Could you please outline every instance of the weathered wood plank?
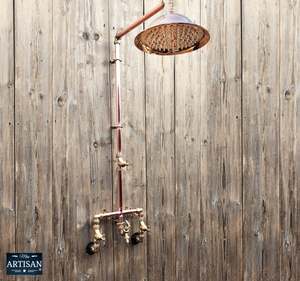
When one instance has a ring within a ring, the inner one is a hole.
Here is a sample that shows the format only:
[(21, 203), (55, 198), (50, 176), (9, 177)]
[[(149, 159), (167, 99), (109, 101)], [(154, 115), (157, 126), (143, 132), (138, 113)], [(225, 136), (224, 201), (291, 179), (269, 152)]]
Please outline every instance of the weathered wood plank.
[[(199, 280), (200, 272), (200, 267), (198, 263), (200, 260), (200, 248), (201, 242), (199, 213), (200, 215), (200, 180), (197, 174), (201, 171), (200, 166), (200, 153), (198, 141), (201, 142), (199, 135), (201, 127), (197, 126), (197, 122), (200, 118), (200, 101), (199, 89), (200, 83), (198, 82), (201, 78), (199, 74), (199, 68), (195, 69), (195, 64), (199, 62), (200, 52), (180, 56), (175, 58), (175, 136), (176, 174), (176, 232), (175, 236), (176, 242), (176, 280)], [(188, 72), (184, 71), (188, 68), (192, 70)], [(187, 264), (188, 260), (193, 260), (193, 262)]]
[(146, 124), (147, 132), (146, 136), (147, 148), (147, 202), (148, 220), (151, 230), (148, 240), (148, 276), (149, 280), (175, 280), (175, 262), (176, 258), (174, 250), (175, 246), (175, 183), (174, 172), (175, 174), (174, 155), (174, 57), (163, 58), (147, 55), (146, 60), (146, 71), (147, 75), (146, 88), (147, 97), (146, 104)]
[[(203, 178), (202, 184), (205, 201), (203, 201), (207, 208), (205, 212), (204, 223), (206, 230), (205, 240), (209, 255), (206, 265), (206, 272), (201, 272), (204, 280), (242, 280), (242, 178), (241, 119), (241, 14), (236, 12), (240, 10), (240, 1), (204, 2), (201, 21), (211, 34), (211, 40), (207, 46), (206, 55), (202, 55), (203, 65), (201, 75), (201, 95), (203, 95), (203, 111), (201, 115), (202, 131), (202, 150), (203, 162), (201, 166)], [(220, 24), (214, 24), (217, 17)]]
[(279, 256), (278, 252), (280, 243), (279, 236), (279, 129), (279, 27), (279, 1), (271, 1), (243, 2), (243, 51), (243, 137), (244, 165), (243, 169), (244, 197), (244, 227), (243, 231), (244, 261), (244, 280), (279, 280)]
[[(111, 98), (110, 91), (109, 52), (110, 48), (109, 41), (109, 1), (105, 0), (99, 6), (99, 1), (93, 0), (91, 3), (91, 16), (90, 14), (91, 26), (90, 35), (92, 40), (91, 53), (95, 63), (87, 74), (87, 78), (92, 77), (90, 84), (91, 97), (90, 104), (92, 112), (89, 118), (92, 122), (91, 138), (90, 142), (91, 146), (91, 158), (90, 162), (91, 170), (91, 181), (92, 207), (90, 211), (90, 229), (94, 236), (92, 225), (93, 216), (105, 209), (112, 210), (113, 206), (113, 202), (112, 198), (113, 192), (112, 177), (111, 128)], [(94, 279), (109, 280), (113, 280), (114, 276), (113, 257), (113, 249), (114, 245), (113, 240), (113, 224), (111, 220), (101, 222), (102, 231), (106, 234), (107, 240), (102, 244), (100, 252), (100, 260), (96, 260), (89, 266), (89, 260), (87, 264), (94, 272)]]
[(300, 19), (299, 14), (300, 10), (299, 3), (291, 1), (280, 1), (280, 87), (279, 91), (280, 95), (280, 191), (280, 235), (279, 252), (281, 257), (280, 262), (280, 280), (298, 280), (300, 276), (299, 251), (299, 227), (300, 215), (299, 208), (300, 204), (299, 185), (299, 168), (300, 162), (299, 143), (300, 127), (299, 123), (300, 111), (300, 89), (299, 78), (300, 70), (299, 66), (300, 60), (300, 50), (299, 27)]
[[(52, 280), (54, 275), (53, 260), (52, 218), (51, 214), (52, 204), (52, 84), (52, 1), (42, 1), (32, 0), (28, 1), (15, 1), (15, 88), (15, 142), (16, 188), (16, 209), (17, 213), (16, 224), (16, 252), (39, 252), (43, 254), (43, 263), (48, 266), (43, 267), (43, 275)], [(34, 276), (28, 277), (16, 278), (18, 280), (34, 280)]]
[[(123, 206), (144, 208), (151, 230), (150, 236), (139, 246), (126, 245), (124, 238), (118, 235), (116, 226), (108, 220), (101, 222), (102, 230), (106, 235), (106, 243), (102, 245), (100, 253), (93, 256), (85, 256), (85, 246), (93, 237), (92, 220), (94, 215), (104, 210), (117, 210), (116, 134), (109, 129), (115, 122), (114, 65), (109, 66), (109, 59), (114, 57), (114, 35), (156, 5), (157, 1), (68, 1), (15, 0), (16, 77), (14, 90), (13, 15), (13, 0), (1, 3), (0, 48), (1, 58), (0, 93), (0, 154), (3, 158), (0, 176), (0, 232), (2, 238), (0, 264), (4, 265), (6, 252), (42, 252), (44, 260), (43, 277), (6, 277), (4, 266), (0, 267), (0, 280), (173, 280), (296, 280), (300, 279), (299, 248), (300, 217), (299, 180), (300, 161), (299, 144), (300, 117), (299, 50), (299, 3), (291, 1), (198, 1), (176, 2), (175, 11), (187, 15), (194, 21), (200, 23), (211, 32), (211, 40), (202, 50), (173, 58), (145, 55), (134, 47), (133, 40), (142, 25), (121, 40), (121, 69), (122, 119), (125, 127), (122, 132), (123, 156), (131, 164), (123, 173)], [(131, 234), (138, 230), (138, 220), (130, 216)], [(240, 32), (241, 17), (243, 27), (241, 39)], [(241, 90), (241, 57), (243, 85)], [(13, 115), (15, 90), (15, 121)]]
[(1, 160), (0, 169), (0, 234), (1, 238), (0, 257), (0, 280), (15, 280), (15, 276), (6, 276), (6, 253), (15, 253), (15, 197), (14, 193), (15, 189), (14, 182), (14, 47), (13, 12), (13, 1), (6, 1), (1, 3), (0, 16), (0, 52), (1, 56), (0, 65), (1, 72), (0, 79), (0, 153)]
[[(134, 208), (139, 207), (144, 208), (147, 222), (146, 201), (146, 165), (145, 142), (145, 98), (144, 75), (144, 54), (135, 47), (133, 42), (136, 35), (143, 29), (141, 25), (121, 39), (120, 51), (121, 65), (121, 121), (124, 126), (122, 130), (122, 151), (123, 159), (129, 162), (129, 166), (123, 170), (123, 207), (130, 207)], [(136, 246), (132, 244), (127, 245), (124, 238), (119, 235), (117, 231), (117, 226), (114, 225), (114, 260), (115, 280), (142, 280), (147, 279), (147, 233), (143, 243)], [(143, 1), (110, 1), (109, 14), (109, 26), (110, 34), (109, 39), (111, 59), (115, 57), (114, 37), (118, 31), (123, 29), (143, 15)], [(116, 124), (116, 115), (115, 74), (115, 67), (113, 64), (110, 69), (112, 101), (111, 103), (112, 113), (112, 125)], [(113, 202), (114, 210), (118, 210), (118, 196), (116, 162), (113, 162)], [(131, 235), (139, 230), (138, 218), (134, 217), (128, 217), (131, 226), (130, 235)], [(112, 138), (112, 157), (115, 158), (117, 152), (116, 131), (113, 131)]]
[[(201, 23), (212, 33), (211, 42), (197, 54), (193, 53), (190, 61), (177, 63), (184, 69), (189, 69), (189, 75), (185, 74), (188, 86), (180, 91), (176, 90), (176, 98), (182, 93), (192, 92), (187, 98), (178, 103), (186, 106), (186, 124), (181, 124), (182, 130), (181, 140), (176, 137), (176, 145), (183, 144), (186, 148), (176, 148), (176, 153), (182, 150), (187, 151), (186, 175), (181, 175), (189, 189), (188, 212), (188, 258), (189, 263), (188, 274), (188, 280), (240, 280), (242, 273), (241, 258), (242, 254), (241, 243), (242, 218), (241, 205), (242, 196), (241, 179), (241, 138), (240, 134), (241, 124), (236, 117), (240, 115), (240, 55), (240, 31), (239, 27), (240, 19), (238, 14), (232, 15), (231, 10), (239, 10), (239, 2), (235, 1), (225, 2), (204, 2), (201, 6)], [(194, 13), (198, 9), (190, 4), (190, 9), (194, 14), (192, 20), (198, 15)], [(183, 119), (179, 117), (180, 107), (176, 114), (178, 120)], [(199, 74), (197, 72), (197, 63), (201, 65)], [(199, 221), (194, 222), (197, 218), (197, 213), (201, 214)], [(215, 25), (215, 18), (219, 19), (219, 24)], [(176, 171), (180, 171), (180, 167), (176, 166)], [(183, 269), (186, 260), (182, 260)], [(182, 157), (178, 157), (182, 162)], [(198, 226), (195, 231), (194, 226)]]
[[(100, 3), (88, 2), (76, 3), (67, 1), (63, 2), (59, 1), (55, 6), (54, 33), (54, 51), (55, 59), (54, 68), (55, 102), (53, 119), (54, 125), (54, 165), (55, 187), (53, 197), (56, 203), (53, 210), (57, 222), (55, 231), (56, 265), (59, 270), (57, 276), (58, 280), (64, 279), (69, 280), (88, 278), (107, 280), (113, 279), (113, 250), (113, 244), (110, 240), (102, 244), (100, 253), (90, 257), (85, 256), (85, 245), (92, 240), (94, 235), (92, 225), (93, 216), (106, 208), (111, 210), (112, 204), (111, 164), (110, 99), (108, 81), (109, 77), (108, 50), (108, 4), (106, 0)], [(111, 224), (104, 220), (101, 225), (103, 231), (108, 237), (113, 235)], [(72, 267), (67, 266), (72, 263)]]
[[(86, 237), (94, 235), (92, 226), (92, 222), (94, 215), (106, 209), (112, 209), (112, 186), (111, 163), (111, 140), (110, 117), (111, 113), (110, 106), (109, 83), (109, 63), (108, 59), (109, 53), (108, 9), (109, 1), (102, 1), (99, 6), (99, 1), (94, 0), (92, 1), (85, 1), (78, 10), (79, 22), (79, 31), (85, 41), (83, 48), (77, 54), (78, 64), (85, 64), (85, 68), (77, 71), (78, 90), (81, 91), (86, 100), (85, 106), (80, 108), (78, 119), (80, 126), (85, 127), (89, 124), (87, 131), (87, 135), (83, 134), (81, 138), (86, 138), (86, 142), (88, 149), (87, 165), (88, 175), (86, 186), (79, 187), (82, 197), (85, 196), (85, 202), (92, 205), (88, 208), (82, 204), (81, 209), (77, 213), (81, 215), (83, 227), (87, 218), (89, 218), (88, 228), (84, 227), (88, 231), (87, 235), (84, 229), (80, 230), (80, 236), (75, 238), (79, 240), (77, 243), (77, 248), (83, 260), (85, 255), (84, 250), (86, 243)], [(80, 267), (77, 277), (82, 276), (81, 278), (92, 275), (94, 279), (113, 280), (113, 243), (112, 239), (113, 235), (111, 221), (101, 221), (101, 227), (107, 238), (106, 242), (102, 244), (99, 257), (97, 255), (86, 260)], [(88, 41), (84, 34), (84, 33), (88, 33)], [(84, 11), (84, 17), (82, 17), (82, 11)], [(86, 190), (88, 185), (90, 191)]]
[[(174, 147), (175, 143), (174, 130), (174, 57), (170, 56), (166, 57), (162, 57), (146, 54), (145, 59), (146, 95), (146, 143), (147, 165), (147, 215), (151, 230), (148, 240), (148, 281), (176, 280), (176, 261), (177, 257), (174, 250), (176, 245), (175, 232), (175, 160)], [(151, 1), (145, 6), (145, 10), (148, 11), (157, 5), (157, 1)], [(152, 20), (148, 21), (145, 26), (149, 26)], [(154, 17), (160, 16), (162, 12)]]
[[(201, 241), (200, 218), (200, 198), (201, 178), (198, 176), (201, 171), (200, 147), (201, 139), (201, 128), (198, 124), (201, 114), (201, 94), (200, 90), (201, 68), (199, 68), (201, 51), (186, 54), (175, 57), (175, 155), (176, 207), (175, 249), (176, 261), (176, 280), (200, 280)], [(175, 11), (188, 17), (193, 20), (200, 21), (200, 7), (199, 2), (189, 2), (178, 2), (175, 6)]]
[(53, 98), (52, 102), (53, 106), (53, 182), (52, 198), (53, 206), (52, 210), (53, 222), (54, 254), (55, 280), (70, 280), (68, 267), (69, 259), (69, 243), (68, 239), (71, 235), (69, 228), (69, 200), (71, 191), (68, 182), (68, 154), (69, 132), (68, 127), (69, 123), (68, 116), (68, 101), (74, 92), (74, 65), (72, 65), (72, 56), (74, 48), (70, 48), (71, 42), (69, 35), (71, 32), (71, 26), (72, 12), (74, 13), (75, 7), (65, 1), (54, 1), (53, 4)]

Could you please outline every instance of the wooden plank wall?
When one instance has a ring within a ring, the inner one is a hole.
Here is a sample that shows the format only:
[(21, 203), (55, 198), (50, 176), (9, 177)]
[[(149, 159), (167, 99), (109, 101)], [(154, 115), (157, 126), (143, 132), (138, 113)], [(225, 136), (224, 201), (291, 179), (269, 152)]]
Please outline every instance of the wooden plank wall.
[(280, 37), (279, 46), (279, 67), (280, 71), (279, 82), (279, 127), (280, 131), (279, 136), (279, 159), (280, 163), (279, 168), (279, 217), (280, 227), (279, 231), (280, 261), (279, 265), (280, 279), (285, 280), (296, 280), (300, 279), (300, 250), (299, 246), (300, 240), (300, 227), (299, 223), (300, 219), (300, 150), (300, 85), (299, 78), (300, 70), (300, 3), (283, 1), (280, 5), (279, 22)]
[(0, 140), (0, 153), (1, 157), (0, 166), (0, 233), (1, 237), (0, 252), (0, 258), (1, 262), (0, 271), (0, 280), (15, 280), (14, 275), (7, 279), (5, 261), (7, 252), (15, 252), (16, 248), (15, 243), (15, 223), (16, 219), (15, 196), (14, 163), (15, 159), (14, 152), (14, 138), (15, 124), (14, 120), (15, 116), (14, 111), (14, 32), (14, 7), (12, 1), (1, 1), (0, 18), (1, 18), (0, 31), (0, 52), (1, 56), (0, 61)]
[[(207, 46), (190, 54), (163, 57), (144, 54), (135, 48), (133, 41), (136, 34), (151, 24), (150, 20), (121, 39), (122, 144), (123, 156), (130, 164), (123, 173), (124, 206), (143, 208), (151, 231), (143, 243), (136, 246), (126, 244), (112, 220), (102, 220), (101, 227), (107, 238), (98, 255), (86, 256), (85, 246), (93, 237), (92, 221), (95, 214), (104, 210), (113, 211), (118, 209), (116, 162), (116, 132), (109, 128), (116, 123), (115, 67), (108, 61), (114, 57), (114, 35), (159, 3), (154, 0), (75, 0), (23, 0), (3, 1), (0, 5), (0, 141), (1, 168), (0, 177), (0, 280), (139, 280), (300, 280), (300, 225), (300, 79), (300, 4), (296, 1), (274, 0), (175, 1), (175, 10), (211, 31), (211, 39)], [(43, 276), (6, 276), (6, 256), (8, 252), (43, 252)], [(138, 230), (138, 220), (129, 216), (132, 234)]]
[(244, 225), (243, 230), (244, 238), (243, 243), (244, 251), (249, 254), (244, 256), (244, 277), (248, 280), (278, 280), (280, 273), (280, 253), (279, 208), (279, 156), (280, 118), (279, 114), (280, 80), (279, 39), (280, 35), (279, 6), (279, 1), (275, 0), (270, 2), (258, 1), (253, 3), (247, 2), (243, 5), (243, 87), (243, 158), (244, 162), (243, 171)]

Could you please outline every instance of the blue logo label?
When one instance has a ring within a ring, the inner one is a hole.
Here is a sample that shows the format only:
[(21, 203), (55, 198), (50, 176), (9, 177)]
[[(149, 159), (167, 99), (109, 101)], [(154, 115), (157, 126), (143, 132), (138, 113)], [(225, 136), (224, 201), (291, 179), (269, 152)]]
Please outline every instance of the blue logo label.
[(42, 275), (42, 253), (7, 253), (6, 270), (7, 275)]

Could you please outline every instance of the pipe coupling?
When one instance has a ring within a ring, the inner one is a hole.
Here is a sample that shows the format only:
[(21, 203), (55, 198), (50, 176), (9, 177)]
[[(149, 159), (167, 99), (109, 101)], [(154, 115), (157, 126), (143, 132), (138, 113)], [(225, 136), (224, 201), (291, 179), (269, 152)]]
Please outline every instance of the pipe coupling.
[(140, 228), (140, 232), (149, 231), (151, 230), (147, 227), (147, 226), (144, 221), (144, 216), (142, 212), (139, 214), (139, 222)]
[(123, 161), (122, 154), (117, 154), (116, 157), (118, 160), (117, 159), (118, 163), (118, 166), (121, 168), (125, 167), (129, 165), (129, 163), (124, 160)]
[(125, 236), (124, 237), (126, 241), (127, 245), (129, 243), (130, 239), (129, 233), (127, 232), (125, 232)]
[(100, 250), (100, 246), (98, 242), (97, 244), (94, 240), (94, 244), (91, 248), (92, 252), (94, 253), (98, 253)]
[(130, 224), (126, 219), (126, 226), (123, 225), (123, 223), (118, 223), (118, 231), (121, 236), (125, 236), (124, 237), (126, 241), (126, 243), (129, 243), (130, 239), (129, 232), (130, 228)]
[(100, 220), (98, 219), (94, 219), (93, 230), (94, 228), (95, 236), (95, 240), (97, 241), (101, 240), (105, 240), (105, 235), (101, 233), (100, 228)]
[(123, 223), (118, 223), (118, 229), (119, 235), (124, 236), (124, 227)]

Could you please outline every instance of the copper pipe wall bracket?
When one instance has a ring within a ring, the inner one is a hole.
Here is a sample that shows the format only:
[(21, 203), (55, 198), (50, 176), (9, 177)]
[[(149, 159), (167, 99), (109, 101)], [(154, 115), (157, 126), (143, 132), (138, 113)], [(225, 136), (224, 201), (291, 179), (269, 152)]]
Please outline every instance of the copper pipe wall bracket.
[(123, 161), (122, 154), (116, 154), (116, 158), (119, 160), (117, 160), (118, 162), (118, 166), (119, 168), (123, 168), (129, 165), (129, 163), (124, 160)]
[(110, 62), (112, 64), (116, 63), (116, 61), (118, 61), (122, 62), (122, 60), (120, 59), (111, 59)]
[(118, 129), (118, 128), (122, 129), (124, 127), (121, 125), (115, 125), (111, 126), (111, 129)]

